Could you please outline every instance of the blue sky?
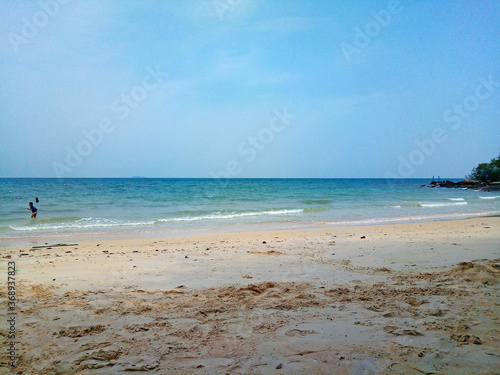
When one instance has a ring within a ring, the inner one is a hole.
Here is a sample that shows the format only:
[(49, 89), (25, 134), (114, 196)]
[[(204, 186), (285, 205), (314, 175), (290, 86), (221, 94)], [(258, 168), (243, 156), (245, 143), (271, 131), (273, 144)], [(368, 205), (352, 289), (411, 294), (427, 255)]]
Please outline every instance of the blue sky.
[(88, 1), (68, 0), (16, 1), (0, 0), (0, 177), (127, 177), (137, 175), (152, 177), (396, 177), (464, 177), (474, 166), (500, 154), (500, 1), (300, 1), (284, 0)]

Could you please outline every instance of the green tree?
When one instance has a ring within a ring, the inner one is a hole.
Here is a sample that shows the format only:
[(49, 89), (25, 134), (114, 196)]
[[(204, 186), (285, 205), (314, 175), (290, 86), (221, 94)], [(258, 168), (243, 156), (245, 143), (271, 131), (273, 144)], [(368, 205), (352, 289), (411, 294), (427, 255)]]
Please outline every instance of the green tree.
[(487, 182), (495, 182), (500, 181), (500, 157), (492, 159), (490, 163), (480, 163), (477, 167), (473, 168), (472, 173), (467, 178)]

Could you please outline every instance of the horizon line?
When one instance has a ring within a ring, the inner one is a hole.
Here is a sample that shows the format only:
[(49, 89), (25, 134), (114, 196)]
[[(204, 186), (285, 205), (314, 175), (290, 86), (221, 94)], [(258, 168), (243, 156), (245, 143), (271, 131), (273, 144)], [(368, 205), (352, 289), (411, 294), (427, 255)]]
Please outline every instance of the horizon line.
[[(381, 177), (234, 177), (224, 178), (216, 177), (218, 178), (208, 177), (150, 177), (142, 176), (120, 177), (8, 177), (0, 177), (0, 179), (26, 179), (30, 178), (37, 179), (58, 179), (62, 180), (77, 179), (189, 179), (212, 180), (232, 180), (255, 179), (369, 179), (392, 180), (426, 179), (435, 180), (431, 177), (399, 177), (395, 178)], [(443, 180), (468, 179), (465, 177), (450, 177), (442, 178), (439, 175), (439, 180)]]

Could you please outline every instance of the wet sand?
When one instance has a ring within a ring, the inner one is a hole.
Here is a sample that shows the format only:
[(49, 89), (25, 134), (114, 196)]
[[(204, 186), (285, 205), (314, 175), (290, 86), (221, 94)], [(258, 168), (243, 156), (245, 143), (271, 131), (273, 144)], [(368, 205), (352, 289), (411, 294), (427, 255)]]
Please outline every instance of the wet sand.
[[(149, 239), (126, 239), (80, 242), (76, 245), (34, 249), (30, 246), (4, 247), (0, 251), (5, 284), (0, 291), (2, 321), (7, 322), (7, 262), (16, 261), (17, 370), (8, 367), (7, 349), (2, 349), (0, 373), (67, 374), (107, 374), (124, 372), (170, 374), (406, 374), (438, 373), (445, 374), (498, 373), (500, 361), (500, 307), (499, 290), (500, 258), (500, 217), (486, 217), (467, 220), (396, 225), (217, 234)], [(3, 323), (0, 332), (3, 348), (8, 348), (8, 326)]]

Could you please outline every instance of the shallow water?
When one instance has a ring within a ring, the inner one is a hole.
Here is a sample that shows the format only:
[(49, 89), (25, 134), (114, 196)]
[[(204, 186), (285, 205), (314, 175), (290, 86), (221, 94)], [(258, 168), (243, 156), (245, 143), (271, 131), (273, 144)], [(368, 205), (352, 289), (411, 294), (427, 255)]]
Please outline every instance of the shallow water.
[[(140, 235), (159, 233), (163, 234), (198, 231), (212, 229), (232, 231), (242, 228), (293, 228), (298, 226), (325, 223), (332, 225), (357, 225), (414, 221), (428, 221), (500, 214), (500, 194), (496, 192), (483, 192), (470, 190), (420, 187), (430, 181), (418, 179), (388, 180), (382, 179), (149, 179), (141, 178), (79, 179), (2, 178), (0, 182), (0, 237), (6, 240), (11, 239), (63, 236), (81, 234), (87, 235), (125, 232)], [(31, 212), (27, 210), (29, 201), (34, 202), (38, 210), (37, 219), (30, 219)], [(36, 196), (40, 199), (40, 203), (35, 202)]]

